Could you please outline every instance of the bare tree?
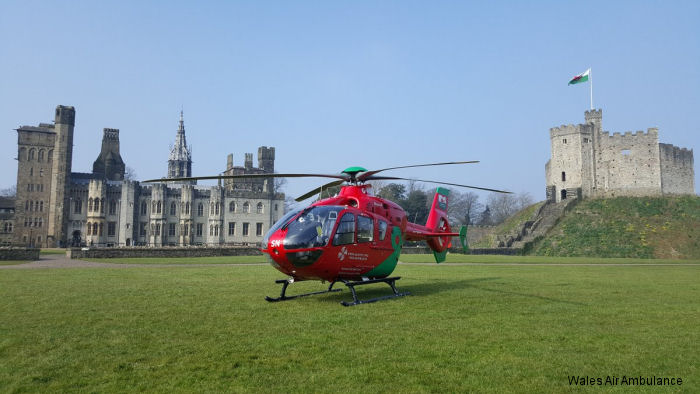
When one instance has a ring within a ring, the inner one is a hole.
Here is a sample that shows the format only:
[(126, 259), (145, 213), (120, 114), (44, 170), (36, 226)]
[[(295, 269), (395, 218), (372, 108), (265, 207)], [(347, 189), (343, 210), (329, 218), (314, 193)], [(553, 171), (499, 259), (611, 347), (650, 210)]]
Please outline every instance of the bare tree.
[(17, 192), (16, 185), (14, 185), (7, 188), (1, 189), (0, 192), (0, 196), (9, 197), (15, 197)]
[(483, 206), (479, 201), (479, 196), (473, 192), (466, 192), (462, 193), (456, 190), (451, 190), (450, 192), (448, 210), (448, 214), (451, 220), (456, 224), (467, 225), (475, 223), (478, 219)]
[(501, 223), (514, 214), (533, 203), (533, 198), (529, 193), (524, 192), (517, 195), (509, 194), (490, 194), (487, 200), (490, 209), (491, 219), (494, 224), (498, 224)]
[(124, 180), (134, 181), (136, 180), (138, 176), (134, 168), (130, 167), (131, 166), (126, 166), (124, 176)]

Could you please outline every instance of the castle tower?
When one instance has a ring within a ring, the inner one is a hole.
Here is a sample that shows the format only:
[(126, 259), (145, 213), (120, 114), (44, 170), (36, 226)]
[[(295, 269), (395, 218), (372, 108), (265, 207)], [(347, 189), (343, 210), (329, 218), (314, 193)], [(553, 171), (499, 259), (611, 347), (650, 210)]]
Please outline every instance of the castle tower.
[(48, 246), (61, 246), (67, 243), (67, 233), (69, 206), (67, 189), (70, 185), (70, 179), (72, 168), (72, 153), (75, 118), (75, 107), (58, 105), (56, 109), (54, 126), (55, 138), (53, 153), (51, 186), (49, 210), (48, 241)]
[(93, 174), (107, 180), (112, 180), (116, 181), (124, 179), (125, 169), (125, 165), (120, 155), (119, 129), (104, 128), (101, 151), (98, 157), (93, 164)]
[[(168, 165), (168, 178), (181, 177), (192, 177), (192, 170), (191, 147), (187, 146), (185, 133), (183, 113), (181, 110), (178, 130), (176, 136), (175, 143), (172, 148), (169, 156)], [(176, 183), (195, 184), (197, 181), (181, 181)]]
[(275, 150), (274, 146), (269, 148), (265, 146), (258, 147), (258, 168), (259, 168), (268, 173), (273, 173), (274, 171)]

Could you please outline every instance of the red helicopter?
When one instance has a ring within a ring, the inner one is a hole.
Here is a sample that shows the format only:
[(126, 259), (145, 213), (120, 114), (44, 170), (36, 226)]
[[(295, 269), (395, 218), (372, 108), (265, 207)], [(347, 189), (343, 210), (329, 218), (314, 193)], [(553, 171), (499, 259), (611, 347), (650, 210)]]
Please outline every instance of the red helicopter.
[[(452, 232), (447, 215), (449, 189), (437, 187), (426, 224), (422, 225), (409, 222), (405, 211), (396, 203), (373, 195), (368, 180), (410, 180), (406, 178), (375, 175), (383, 171), (407, 168), (475, 163), (479, 161), (461, 161), (393, 167), (370, 171), (360, 167), (350, 167), (338, 174), (275, 174), (229, 175), (151, 180), (146, 182), (178, 180), (226, 179), (237, 178), (308, 177), (336, 178), (336, 180), (313, 190), (295, 200), (302, 201), (326, 189), (346, 183), (336, 196), (317, 201), (305, 208), (289, 212), (274, 224), (263, 238), (261, 251), (268, 256), (271, 265), (286, 275), (288, 279), (276, 280), (282, 287), (280, 297), (265, 297), (270, 302), (289, 300), (300, 297), (338, 291), (332, 287), (340, 281), (352, 291), (353, 302), (340, 302), (345, 306), (349, 306), (409, 295), (396, 289), (395, 283), (401, 277), (389, 277), (397, 265), (403, 242), (408, 241), (425, 241), (433, 253), (437, 263), (444, 262), (452, 237), (459, 237), (462, 248), (467, 251), (466, 226), (462, 226), (458, 232)], [(331, 282), (327, 290), (291, 296), (285, 295), (289, 284), (305, 280), (316, 280)], [(355, 286), (384, 282), (391, 287), (393, 294), (365, 300), (358, 299)], [(436, 181), (412, 179), (416, 181), (505, 193), (510, 192), (500, 190)]]

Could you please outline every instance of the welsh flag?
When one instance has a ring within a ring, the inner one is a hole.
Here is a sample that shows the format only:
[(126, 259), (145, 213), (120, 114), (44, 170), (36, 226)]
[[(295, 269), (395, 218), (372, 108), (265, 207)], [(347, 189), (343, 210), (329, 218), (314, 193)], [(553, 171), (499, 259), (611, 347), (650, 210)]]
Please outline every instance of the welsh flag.
[(589, 80), (590, 68), (584, 72), (575, 76), (569, 81), (568, 85), (581, 83), (586, 82)]

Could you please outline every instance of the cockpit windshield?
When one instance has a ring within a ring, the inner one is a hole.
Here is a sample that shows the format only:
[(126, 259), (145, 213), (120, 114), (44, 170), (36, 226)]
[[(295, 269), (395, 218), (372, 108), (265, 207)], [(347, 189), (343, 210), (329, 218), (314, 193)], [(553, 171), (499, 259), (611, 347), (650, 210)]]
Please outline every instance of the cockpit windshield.
[(340, 206), (318, 206), (305, 211), (287, 226), (287, 234), (284, 240), (285, 249), (298, 249), (318, 247), (327, 245), (339, 214), (344, 208)]
[(263, 247), (267, 247), (268, 242), (271, 235), (273, 234), (283, 226), (289, 222), (291, 218), (295, 217), (302, 209), (298, 209), (289, 212), (276, 222), (268, 231), (264, 237), (262, 241)]

